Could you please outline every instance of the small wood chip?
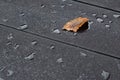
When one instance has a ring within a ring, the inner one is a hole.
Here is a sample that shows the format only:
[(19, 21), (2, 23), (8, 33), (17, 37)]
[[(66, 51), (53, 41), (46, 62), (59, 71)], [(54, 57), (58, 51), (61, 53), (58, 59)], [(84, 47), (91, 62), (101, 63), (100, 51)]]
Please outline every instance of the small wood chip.
[(79, 18), (76, 18), (72, 20), (71, 20), (64, 25), (63, 29), (66, 30), (70, 31), (77, 32), (79, 28), (83, 26), (86, 22), (88, 22), (89, 19), (87, 18), (77, 17)]

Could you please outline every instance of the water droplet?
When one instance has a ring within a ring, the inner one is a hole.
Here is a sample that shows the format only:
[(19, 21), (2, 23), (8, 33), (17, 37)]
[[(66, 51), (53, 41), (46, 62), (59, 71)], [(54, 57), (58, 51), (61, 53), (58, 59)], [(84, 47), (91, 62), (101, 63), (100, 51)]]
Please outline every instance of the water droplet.
[(105, 71), (102, 71), (101, 75), (102, 75), (104, 80), (108, 80), (108, 79), (110, 75), (111, 74)]
[(15, 50), (20, 46), (18, 44), (15, 44), (14, 48)]
[(37, 43), (37, 41), (35, 40), (31, 42), (32, 45), (36, 45)]
[(113, 17), (115, 18), (119, 18), (120, 16), (120, 15), (116, 14), (114, 14)]
[(2, 19), (3, 22), (7, 22), (9, 20), (7, 19)]
[(94, 16), (94, 17), (98, 14), (93, 13), (92, 16)]
[(74, 33), (74, 36), (78, 35), (76, 34), (78, 33)]
[(0, 78), (0, 80), (5, 80), (2, 78)]
[(82, 52), (80, 52), (80, 54), (81, 56), (86, 57), (88, 55)]
[(63, 5), (59, 7), (63, 8), (66, 7), (64, 6), (66, 5)]
[(103, 18), (107, 18), (108, 16), (104, 14), (103, 13)]
[(104, 22), (102, 18), (97, 18), (97, 21), (100, 23)]
[(68, 6), (72, 6), (72, 4), (67, 4)]
[(53, 32), (53, 33), (60, 34), (60, 30), (59, 29), (55, 29)]
[(110, 25), (106, 24), (105, 26), (106, 28), (110, 28)]
[(8, 41), (9, 40), (13, 39), (13, 34), (11, 32), (7, 37)]
[(31, 54), (24, 58), (24, 59), (29, 60), (35, 59), (34, 58), (35, 53), (33, 53)]
[(22, 12), (18, 15), (20, 16), (24, 16), (25, 15), (24, 12)]
[(93, 21), (92, 21), (87, 22), (91, 25), (92, 23), (93, 25)]
[(60, 57), (59, 60), (58, 58), (56, 62), (58, 63), (62, 63), (63, 61), (62, 57), (61, 59)]
[(90, 29), (90, 28), (93, 23), (93, 21), (89, 21), (88, 24), (88, 29)]
[(12, 43), (13, 42), (9, 41), (5, 44), (7, 45), (11, 45)]
[(62, 0), (64, 2), (67, 0)]
[(28, 28), (28, 25), (25, 24), (20, 26), (16, 29), (18, 29), (23, 30)]
[(55, 48), (54, 44), (53, 46), (52, 44), (50, 47), (51, 50)]
[(56, 21), (55, 20), (51, 20), (52, 23), (56, 23)]
[(7, 76), (12, 76), (14, 72), (12, 70), (8, 70)]
[(109, 23), (112, 23), (112, 21), (109, 21)]
[(46, 6), (43, 4), (41, 4), (41, 8), (44, 8)]

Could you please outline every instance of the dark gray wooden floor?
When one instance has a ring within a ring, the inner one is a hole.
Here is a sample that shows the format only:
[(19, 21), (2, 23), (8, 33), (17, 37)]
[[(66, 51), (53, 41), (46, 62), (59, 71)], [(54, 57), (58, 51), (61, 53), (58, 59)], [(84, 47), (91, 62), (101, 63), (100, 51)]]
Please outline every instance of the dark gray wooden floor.
[(119, 6), (120, 2), (119, 0), (114, 1), (116, 0), (73, 0), (76, 1), (80, 1), (82, 3), (92, 5), (101, 7), (113, 10), (113, 11), (120, 12), (120, 4)]
[[(120, 38), (120, 26), (119, 28), (120, 22), (120, 11), (119, 13), (120, 8), (118, 0), (116, 2), (112, 1), (100, 1), (96, 0), (92, 1), (85, 0), (85, 1), (80, 0), (76, 1), (68, 0), (24, 0), (19, 1), (17, 0), (1, 0), (0, 3), (0, 58), (0, 80), (120, 80), (120, 48), (119, 50), (120, 44), (119, 42)], [(61, 30), (63, 26), (67, 21), (80, 16), (87, 17), (90, 19), (89, 25), (90, 23), (89, 29), (82, 32), (74, 33)], [(112, 3), (112, 5), (107, 5)]]

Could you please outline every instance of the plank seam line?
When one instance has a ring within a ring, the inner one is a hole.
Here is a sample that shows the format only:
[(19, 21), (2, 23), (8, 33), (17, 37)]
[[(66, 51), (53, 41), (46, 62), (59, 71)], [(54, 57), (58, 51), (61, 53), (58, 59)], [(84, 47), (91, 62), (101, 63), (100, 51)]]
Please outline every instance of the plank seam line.
[(16, 28), (6, 25), (2, 24), (0, 24), (1, 26), (5, 26), (5, 27), (9, 28), (22, 32), (32, 35), (43, 38), (43, 39), (47, 39), (53, 41), (67, 45), (78, 48), (92, 52), (97, 53), (101, 55), (102, 55), (113, 58), (120, 60), (120, 57), (115, 56), (103, 53), (104, 52), (101, 52), (94, 50), (86, 48), (79, 46), (69, 43), (63, 41), (50, 38), (46, 36), (41, 35), (31, 32), (26, 31), (24, 30), (20, 30)]
[(72, 0), (72, 1), (80, 3), (85, 4), (96, 7), (108, 10), (120, 13), (120, 11), (116, 10), (110, 8), (104, 7), (90, 3), (89, 3), (82, 1), (76, 0)]

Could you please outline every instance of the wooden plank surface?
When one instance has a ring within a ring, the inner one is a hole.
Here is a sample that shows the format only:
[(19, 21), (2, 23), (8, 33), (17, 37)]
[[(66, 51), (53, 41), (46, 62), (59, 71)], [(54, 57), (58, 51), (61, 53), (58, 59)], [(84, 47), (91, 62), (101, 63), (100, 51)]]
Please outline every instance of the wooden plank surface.
[(120, 1), (118, 0), (114, 1), (116, 0), (73, 0), (75, 1), (79, 1), (79, 2), (91, 5), (105, 8), (110, 9), (115, 11), (120, 12)]
[(108, 78), (109, 76), (109, 80), (119, 80), (120, 78), (119, 73), (120, 75), (120, 60), (106, 56), (101, 55), (93, 52), (88, 51), (78, 48), (61, 43), (53, 41), (48, 39), (42, 38), (39, 36), (38, 36), (21, 31), (20, 31), (3, 26), (0, 26), (0, 73), (0, 79), (5, 80), (82, 80), (104, 80), (104, 78)]

